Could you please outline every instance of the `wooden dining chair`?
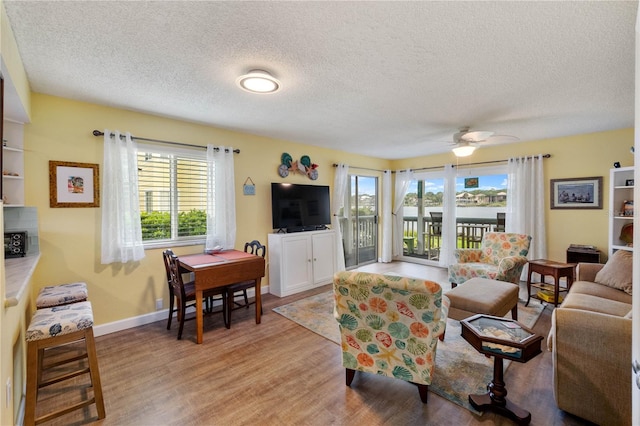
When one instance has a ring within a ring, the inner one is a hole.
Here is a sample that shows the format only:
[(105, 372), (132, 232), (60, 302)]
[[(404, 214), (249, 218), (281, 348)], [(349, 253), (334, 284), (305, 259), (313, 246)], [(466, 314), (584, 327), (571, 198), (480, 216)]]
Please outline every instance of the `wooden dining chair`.
[[(180, 269), (178, 256), (176, 256), (170, 248), (162, 252), (167, 272), (167, 278), (169, 285), (170, 302), (169, 315), (167, 329), (171, 329), (171, 324), (173, 313), (176, 312), (179, 323), (178, 340), (180, 340), (182, 335), (185, 320), (187, 320), (186, 315), (186, 309), (191, 307), (196, 308), (195, 285), (195, 281), (184, 282)], [(222, 303), (222, 313), (225, 326), (229, 328), (227, 317), (226, 296), (226, 289), (222, 287), (208, 290), (204, 293), (203, 298), (207, 312), (212, 312), (212, 305), (215, 300), (220, 300)], [(174, 297), (176, 302), (176, 307), (174, 310)]]
[[(257, 292), (255, 280), (246, 281), (237, 283), (227, 286), (227, 315), (226, 313), (228, 327), (230, 328), (231, 320), (231, 311), (243, 308), (248, 309), (250, 305), (255, 304), (255, 299), (251, 303), (248, 298), (247, 289), (254, 288)], [(253, 240), (253, 241), (245, 243), (244, 251), (264, 258), (266, 253), (266, 247), (257, 240)], [(262, 306), (260, 306), (260, 315), (262, 315)], [(235, 298), (239, 298), (243, 298), (239, 301)]]
[(506, 218), (506, 213), (502, 212), (498, 212), (497, 215), (497, 223), (494, 229), (494, 232), (505, 232)]

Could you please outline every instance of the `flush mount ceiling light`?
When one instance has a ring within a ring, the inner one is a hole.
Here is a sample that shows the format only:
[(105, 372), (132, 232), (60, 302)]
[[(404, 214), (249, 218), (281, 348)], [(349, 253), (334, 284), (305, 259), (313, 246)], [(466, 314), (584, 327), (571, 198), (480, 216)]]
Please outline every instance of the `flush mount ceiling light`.
[(460, 144), (452, 149), (453, 153), (458, 157), (464, 157), (469, 156), (475, 151), (476, 147), (471, 145), (469, 142), (461, 142)]
[(236, 81), (239, 87), (246, 91), (253, 93), (273, 93), (280, 89), (280, 82), (267, 72), (262, 70), (251, 70), (246, 74), (239, 77)]

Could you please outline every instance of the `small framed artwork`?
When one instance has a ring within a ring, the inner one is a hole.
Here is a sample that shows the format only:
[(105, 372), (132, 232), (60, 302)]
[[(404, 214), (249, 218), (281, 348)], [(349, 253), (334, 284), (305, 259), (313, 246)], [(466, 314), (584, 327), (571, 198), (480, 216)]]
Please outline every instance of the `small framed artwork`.
[(473, 177), (471, 178), (465, 178), (464, 181), (465, 189), (469, 189), (478, 188), (479, 186), (479, 178), (477, 177)]
[(627, 179), (625, 185), (628, 186), (634, 186), (634, 179)]
[(49, 161), (50, 207), (56, 208), (61, 207), (99, 207), (99, 179), (98, 164), (55, 161)]
[(603, 177), (586, 177), (584, 178), (551, 179), (550, 183), (551, 209), (602, 209), (602, 187)]

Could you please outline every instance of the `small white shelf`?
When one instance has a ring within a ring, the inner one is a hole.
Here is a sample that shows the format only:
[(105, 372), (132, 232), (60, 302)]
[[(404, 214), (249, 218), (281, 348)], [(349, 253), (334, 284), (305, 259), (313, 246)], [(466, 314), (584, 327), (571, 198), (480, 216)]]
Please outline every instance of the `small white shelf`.
[(3, 146), (3, 150), (5, 151), (16, 152), (22, 153), (24, 151), (21, 149), (9, 146)]
[[(3, 146), (2, 170), (3, 174), (3, 197), (6, 202), (4, 207), (22, 207), (25, 203), (24, 174), (25, 173), (24, 162), (23, 140), (24, 128), (23, 124), (12, 120), (5, 119), (3, 122), (3, 140), (6, 140), (6, 146)], [(15, 175), (5, 175), (4, 172), (17, 174)]]
[(625, 209), (625, 205), (627, 201), (633, 201), (634, 197), (634, 185), (627, 185), (627, 182), (634, 179), (634, 166), (629, 167), (615, 168), (610, 170), (609, 195), (609, 257), (616, 251), (621, 250), (632, 252), (634, 248), (626, 245), (626, 242), (621, 240), (619, 237), (624, 226), (634, 222), (634, 215), (626, 216), (620, 215)]

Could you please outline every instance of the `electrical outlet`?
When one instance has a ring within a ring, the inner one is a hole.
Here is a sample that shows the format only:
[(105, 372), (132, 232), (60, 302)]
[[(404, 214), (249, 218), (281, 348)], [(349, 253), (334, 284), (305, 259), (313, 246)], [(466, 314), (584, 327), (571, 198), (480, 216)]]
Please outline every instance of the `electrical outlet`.
[(163, 299), (157, 299), (156, 302), (156, 310), (161, 310), (163, 307)]
[(11, 378), (8, 378), (6, 384), (6, 408), (10, 408), (11, 404), (12, 396), (12, 382)]

